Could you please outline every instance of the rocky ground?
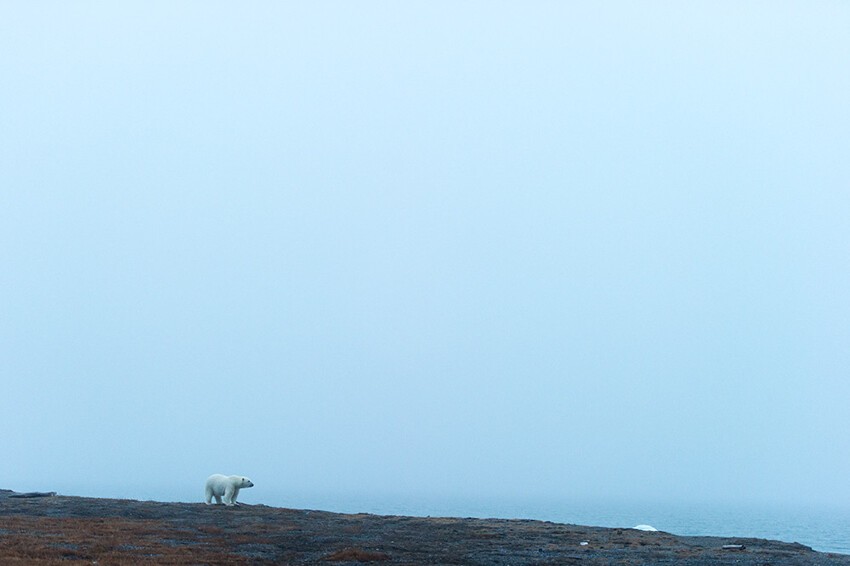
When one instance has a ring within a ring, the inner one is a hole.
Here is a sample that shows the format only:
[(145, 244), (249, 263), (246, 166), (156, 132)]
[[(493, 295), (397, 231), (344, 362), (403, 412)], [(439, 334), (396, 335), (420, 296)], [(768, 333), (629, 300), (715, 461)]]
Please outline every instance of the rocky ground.
[(20, 494), (0, 490), (0, 563), (5, 564), (307, 564), (351, 564), (374, 563), (419, 565), (456, 564), (485, 565), (648, 565), (671, 564), (692, 565), (727, 564), (760, 566), (807, 565), (850, 565), (850, 555), (821, 554), (801, 545), (759, 539), (675, 536), (664, 532), (645, 532), (629, 529), (590, 527), (524, 520), (433, 518), (342, 514), (251, 505), (235, 507), (57, 496), (53, 494)]

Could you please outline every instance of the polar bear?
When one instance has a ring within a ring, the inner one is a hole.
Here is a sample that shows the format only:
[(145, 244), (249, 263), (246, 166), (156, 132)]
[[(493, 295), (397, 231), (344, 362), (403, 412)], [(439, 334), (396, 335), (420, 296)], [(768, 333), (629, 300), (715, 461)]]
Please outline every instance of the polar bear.
[(210, 505), (214, 496), (218, 505), (221, 504), (223, 499), (225, 505), (229, 506), (238, 505), (236, 501), (240, 489), (253, 487), (253, 482), (247, 477), (233, 475), (227, 476), (220, 474), (213, 474), (207, 479), (205, 487), (206, 504)]

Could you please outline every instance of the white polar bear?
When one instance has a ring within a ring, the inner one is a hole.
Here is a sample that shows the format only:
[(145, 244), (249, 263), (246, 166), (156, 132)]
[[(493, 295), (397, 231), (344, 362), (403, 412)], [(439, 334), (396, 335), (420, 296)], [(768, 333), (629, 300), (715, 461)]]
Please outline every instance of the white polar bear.
[(240, 489), (253, 487), (253, 483), (249, 478), (234, 475), (228, 476), (220, 474), (213, 474), (207, 479), (205, 487), (206, 504), (210, 505), (214, 496), (218, 505), (221, 504), (223, 499), (225, 505), (229, 506), (238, 505), (236, 501)]

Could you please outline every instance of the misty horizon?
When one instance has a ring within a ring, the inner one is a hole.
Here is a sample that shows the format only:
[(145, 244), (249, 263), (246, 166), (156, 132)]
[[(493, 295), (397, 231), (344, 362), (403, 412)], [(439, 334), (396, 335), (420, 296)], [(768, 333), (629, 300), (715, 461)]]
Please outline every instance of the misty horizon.
[(0, 409), (5, 451), (1, 488), (142, 499), (202, 501), (204, 480), (212, 473), (248, 475), (257, 484), (239, 499), (253, 503), (321, 500), (339, 494), (358, 500), (376, 499), (737, 502), (850, 506), (848, 242), (850, 238), (850, 115), (847, 110), (850, 6), (835, 2), (640, 4), (341, 3), (187, 3), (9, 4), (0, 9), (0, 104), (4, 109), (0, 131), (0, 370), (4, 386)]

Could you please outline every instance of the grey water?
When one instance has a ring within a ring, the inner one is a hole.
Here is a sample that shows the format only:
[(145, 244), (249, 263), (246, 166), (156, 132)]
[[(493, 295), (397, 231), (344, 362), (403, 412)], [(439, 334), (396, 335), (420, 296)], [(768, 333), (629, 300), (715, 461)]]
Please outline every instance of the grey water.
[(359, 497), (347, 495), (287, 495), (267, 504), (286, 507), (320, 509), (333, 512), (423, 516), (535, 519), (561, 523), (608, 527), (632, 527), (639, 524), (648, 524), (660, 530), (678, 535), (697, 536), (724, 536), (746, 538), (760, 538), (800, 543), (822, 552), (850, 554), (850, 507), (725, 503), (649, 503), (600, 501), (512, 500), (394, 497)]

